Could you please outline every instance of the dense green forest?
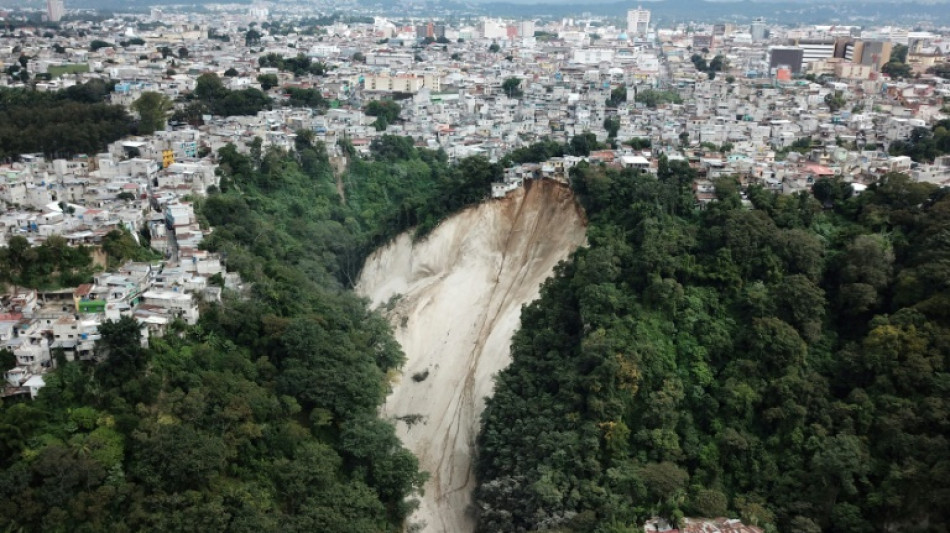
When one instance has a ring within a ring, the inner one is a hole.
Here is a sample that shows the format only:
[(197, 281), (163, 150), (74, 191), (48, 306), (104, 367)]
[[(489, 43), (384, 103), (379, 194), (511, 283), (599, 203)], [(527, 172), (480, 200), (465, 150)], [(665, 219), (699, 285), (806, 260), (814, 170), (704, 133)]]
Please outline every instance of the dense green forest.
[[(95, 266), (92, 259), (93, 246), (70, 246), (64, 237), (57, 235), (52, 235), (36, 246), (31, 245), (28, 239), (21, 235), (15, 235), (9, 239), (5, 247), (0, 248), (0, 282), (16, 287), (45, 290), (75, 287), (80, 284), (90, 282), (94, 273), (102, 268)], [(111, 230), (102, 238), (101, 249), (106, 255), (108, 266), (113, 269), (129, 261), (152, 261), (160, 259), (160, 255), (136, 241), (126, 228)]]
[(555, 157), (562, 157), (566, 155), (577, 156), (589, 156), (591, 151), (606, 148), (606, 144), (598, 142), (595, 135), (589, 132), (585, 132), (574, 136), (568, 143), (560, 143), (549, 138), (545, 138), (532, 144), (518, 148), (508, 153), (501, 159), (500, 164), (506, 168), (516, 164), (535, 163), (540, 163)]
[(270, 109), (272, 103), (270, 98), (261, 90), (254, 88), (250, 88), (239, 90), (230, 90), (226, 88), (218, 75), (214, 73), (205, 73), (197, 78), (195, 89), (185, 97), (185, 105), (175, 111), (170, 120), (176, 122), (198, 125), (202, 124), (202, 116), (207, 114), (221, 116), (254, 115), (263, 110)]
[(0, 160), (15, 157), (25, 153), (43, 153), (47, 158), (68, 157), (78, 154), (93, 154), (103, 150), (109, 144), (133, 132), (134, 125), (131, 118), (122, 106), (111, 105), (106, 102), (115, 83), (98, 80), (92, 80), (87, 83), (52, 92), (40, 92), (28, 89), (0, 88)]
[(327, 65), (322, 62), (313, 62), (310, 57), (302, 53), (298, 53), (297, 57), (289, 58), (284, 58), (281, 54), (269, 53), (258, 58), (258, 62), (261, 67), (268, 67), (277, 68), (282, 71), (293, 73), (296, 76), (304, 76), (309, 74), (316, 75), (323, 75), (328, 69)]
[(905, 155), (911, 157), (914, 161), (932, 163), (936, 157), (950, 153), (950, 119), (945, 119), (935, 123), (932, 128), (918, 127), (913, 130), (907, 139), (895, 141), (889, 145), (888, 150), (891, 155), (898, 156)]
[[(322, 531), (345, 532), (398, 531), (425, 479), (414, 456), (402, 447), (391, 425), (375, 415), (388, 390), (388, 379), (404, 358), (385, 321), (346, 288), (375, 244), (420, 221), (431, 225), (454, 209), (481, 200), (500, 169), (479, 157), (450, 166), (442, 153), (416, 149), (409, 138), (385, 137), (373, 143), (373, 158), (364, 160), (352, 154), (349, 169), (338, 177), (333, 174), (325, 148), (302, 131), (294, 151), (262, 150), (256, 141), (246, 156), (230, 145), (219, 152), (221, 187), (196, 205), (199, 215), (215, 229), (205, 247), (222, 253), (229, 267), (250, 283), (241, 294), (226, 293), (222, 304), (205, 305), (198, 325), (175, 324), (165, 336), (142, 345), (138, 323), (131, 319), (103, 323), (96, 351), (103, 363), (67, 362), (61, 358), (36, 401), (3, 405), (0, 414), (0, 529), (14, 531)], [(112, 235), (107, 246), (119, 253), (129, 248), (128, 235)], [(16, 280), (36, 280), (47, 271), (28, 266)], [(19, 245), (1, 258), (17, 266), (25, 252)], [(29, 251), (35, 263), (56, 255), (43, 249)], [(51, 270), (74, 266), (65, 255)]]
[(18, 235), (10, 238), (6, 246), (0, 249), (0, 282), (10, 284), (14, 287), (23, 287), (37, 289), (48, 289), (64, 287), (74, 287), (91, 279), (94, 269), (90, 247), (85, 246), (73, 247), (69, 246), (65, 238), (58, 236), (51, 236), (38, 246), (32, 246), (25, 237)]
[[(487, 196), (491, 182), (499, 179), (501, 169), (482, 157), (470, 157), (450, 166), (444, 153), (414, 147), (411, 138), (384, 135), (371, 144), (372, 159), (361, 159), (348, 147), (349, 161), (347, 171), (336, 177), (330, 169), (328, 154), (322, 143), (313, 141), (312, 133), (299, 130), (294, 153), (288, 154), (276, 149), (262, 153), (258, 143), (247, 157), (230, 146), (221, 150), (219, 157), (224, 175), (221, 184), (222, 194), (213, 194), (202, 208), (210, 223), (218, 229), (208, 242), (209, 248), (227, 253), (229, 265), (257, 280), (258, 256), (264, 256), (278, 270), (292, 264), (309, 278), (325, 285), (349, 286), (354, 282), (366, 256), (377, 247), (408, 228), (417, 227), (418, 234), (423, 234), (448, 215)], [(248, 197), (247, 191), (267, 191), (270, 202)], [(252, 265), (245, 265), (244, 257), (250, 253)]]
[(950, 523), (950, 447), (950, 376), (947, 357), (950, 352), (950, 199), (945, 190), (891, 173), (855, 197), (846, 183), (820, 181), (812, 194), (776, 196), (756, 186), (746, 191), (755, 208), (743, 207), (737, 182), (724, 178), (717, 183), (717, 200), (699, 212), (690, 193), (693, 170), (662, 160), (657, 177), (598, 166), (579, 166), (572, 174), (572, 183), (589, 216), (589, 247), (578, 251), (543, 287), (541, 299), (526, 307), (512, 345), (513, 363), (497, 377), (494, 396), (488, 400), (478, 441), (476, 496), (480, 531), (565, 531), (634, 532), (649, 516), (734, 516), (767, 529), (793, 533), (886, 531), (946, 531)]

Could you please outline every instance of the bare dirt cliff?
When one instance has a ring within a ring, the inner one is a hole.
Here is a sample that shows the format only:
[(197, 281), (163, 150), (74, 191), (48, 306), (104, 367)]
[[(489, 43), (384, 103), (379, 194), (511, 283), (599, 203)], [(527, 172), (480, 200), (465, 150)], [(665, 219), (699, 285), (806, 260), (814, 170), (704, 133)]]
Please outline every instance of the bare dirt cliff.
[(407, 447), (418, 456), (421, 468), (431, 473), (420, 508), (411, 518), (409, 523), (424, 524), (426, 532), (469, 532), (475, 528), (471, 502), (475, 481), (472, 469), (474, 443), (485, 398), (493, 392), (492, 376), (509, 364), (511, 336), (519, 325), (521, 307), (537, 298), (541, 283), (552, 274), (553, 267), (586, 241), (584, 217), (567, 187), (548, 180), (526, 182), (526, 187), (509, 194), (508, 198), (490, 201), (464, 211), (445, 221), (424, 240), (414, 243), (406, 233), (368, 258), (356, 290), (386, 311), (408, 359), (383, 409), (383, 416), (397, 420), (397, 432)]

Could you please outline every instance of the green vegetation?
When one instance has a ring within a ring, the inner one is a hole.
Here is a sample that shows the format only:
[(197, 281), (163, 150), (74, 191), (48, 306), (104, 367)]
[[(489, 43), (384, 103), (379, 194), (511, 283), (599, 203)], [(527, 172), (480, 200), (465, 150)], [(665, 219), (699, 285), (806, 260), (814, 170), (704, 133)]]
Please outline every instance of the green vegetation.
[(9, 239), (6, 247), (0, 248), (0, 281), (11, 284), (15, 287), (22, 287), (38, 289), (53, 289), (67, 287), (74, 287), (91, 279), (94, 269), (90, 248), (82, 246), (72, 248), (62, 236), (51, 236), (39, 246), (31, 246), (27, 239), (21, 236), (14, 236)]
[(665, 103), (682, 104), (682, 99), (676, 91), (668, 90), (664, 91), (648, 89), (646, 90), (638, 91), (635, 98), (635, 102), (642, 103), (647, 107), (654, 108)]
[(588, 156), (593, 151), (603, 149), (606, 145), (597, 141), (596, 136), (590, 132), (584, 132), (573, 137), (565, 149), (565, 154), (580, 156)]
[[(47, 385), (35, 402), (0, 407), (0, 529), (20, 531), (110, 530), (115, 531), (398, 531), (424, 479), (413, 456), (400, 445), (392, 426), (375, 415), (388, 390), (388, 376), (404, 359), (383, 318), (366, 310), (365, 303), (348, 290), (365, 257), (377, 245), (412, 225), (430, 229), (445, 215), (487, 197), (488, 184), (500, 177), (500, 167), (474, 157), (450, 167), (444, 153), (416, 149), (409, 138), (384, 136), (372, 144), (373, 159), (352, 158), (349, 170), (341, 177), (347, 202), (343, 203), (324, 147), (302, 130), (294, 152), (262, 151), (256, 142), (246, 156), (230, 145), (220, 150), (221, 187), (196, 206), (201, 217), (216, 229), (204, 246), (221, 253), (251, 286), (242, 297), (226, 294), (222, 305), (205, 306), (198, 326), (174, 324), (168, 334), (141, 347), (138, 324), (129, 318), (103, 324), (96, 352), (103, 364), (59, 361), (58, 369), (46, 376)], [(60, 264), (29, 255), (16, 237), (0, 262), (11, 281), (33, 283), (44, 275), (35, 266)], [(114, 231), (102, 245), (112, 257), (138, 254), (130, 234)], [(44, 257), (69, 258), (65, 251), (36, 251)], [(52, 270), (65, 273), (72, 261)]]
[(935, 158), (950, 153), (950, 118), (936, 122), (931, 129), (920, 127), (914, 129), (906, 140), (892, 142), (888, 148), (889, 153), (895, 156), (906, 155), (918, 162), (933, 162)]
[(0, 88), (0, 158), (16, 157), (21, 154), (41, 152), (49, 158), (66, 157), (84, 153), (89, 154), (101, 151), (110, 143), (132, 132), (132, 120), (122, 106), (110, 105), (105, 102), (114, 84), (94, 80), (84, 84), (53, 92), (40, 92), (24, 89)]
[(218, 40), (222, 42), (230, 42), (230, 36), (225, 34), (218, 34), (216, 28), (209, 28), (207, 32), (207, 36), (209, 40)]
[(450, 167), (445, 152), (414, 148), (411, 138), (386, 135), (373, 141), (370, 147), (376, 161), (355, 160), (344, 178), (348, 206), (360, 215), (364, 226), (378, 228), (365, 243), (358, 267), (362, 265), (362, 258), (379, 245), (407, 229), (415, 227), (417, 237), (424, 236), (449, 215), (487, 198), (491, 183), (502, 180), (502, 167), (491, 163), (483, 156), (471, 156)]
[(565, 155), (586, 156), (595, 150), (604, 149), (606, 145), (598, 142), (595, 135), (589, 131), (574, 136), (569, 143), (563, 144), (547, 138), (527, 146), (519, 148), (505, 155), (500, 162), (503, 167), (507, 168), (517, 164), (534, 163), (540, 163), (555, 157), (561, 157)]
[(906, 62), (908, 51), (908, 46), (897, 44), (893, 48), (888, 62), (881, 67), (882, 72), (894, 78), (905, 78), (910, 76), (912, 72), (911, 68)]
[(121, 229), (112, 230), (104, 236), (101, 244), (103, 252), (107, 255), (108, 269), (114, 269), (122, 265), (127, 261), (155, 261), (161, 259), (161, 255), (153, 250), (139, 243), (131, 233), (126, 228), (122, 227)]
[(245, 45), (249, 47), (252, 46), (259, 45), (262, 35), (261, 33), (254, 29), (251, 29), (246, 32), (245, 37)]
[(515, 77), (509, 77), (504, 80), (502, 84), (502, 91), (510, 98), (519, 98), (523, 95), (523, 91), (520, 87), (522, 79)]
[(707, 73), (709, 79), (715, 78), (716, 73), (722, 71), (726, 65), (726, 59), (721, 55), (716, 55), (711, 61), (707, 62), (703, 56), (699, 54), (693, 54), (690, 59), (698, 71)]
[(286, 104), (292, 107), (305, 107), (325, 109), (329, 107), (329, 102), (325, 100), (319, 90), (315, 89), (303, 89), (292, 87), (288, 87), (283, 90), (288, 96)]
[(138, 37), (134, 37), (124, 41), (120, 41), (119, 45), (125, 48), (132, 46), (141, 46), (146, 44), (144, 40)]
[(146, 91), (136, 100), (132, 104), (132, 109), (138, 113), (140, 117), (138, 128), (138, 133), (142, 135), (149, 135), (158, 130), (164, 130), (167, 118), (173, 107), (173, 103), (168, 97), (163, 94), (150, 91)]
[(837, 113), (846, 103), (841, 91), (835, 91), (826, 95), (824, 99), (825, 104), (829, 106), (829, 111), (832, 113)]
[[(339, 179), (344, 189), (345, 203), (341, 199), (322, 143), (312, 143), (310, 132), (298, 131), (296, 153), (288, 154), (273, 149), (263, 154), (252, 148), (250, 156), (241, 155), (230, 145), (219, 152), (222, 169), (221, 193), (209, 197), (202, 212), (217, 229), (207, 242), (210, 249), (226, 252), (230, 267), (248, 275), (248, 279), (259, 279), (261, 266), (249, 251), (268, 246), (266, 268), (282, 274), (288, 265), (322, 286), (348, 286), (354, 282), (364, 258), (376, 248), (406, 229), (417, 227), (418, 235), (423, 235), (448, 215), (487, 197), (491, 182), (501, 180), (501, 168), (482, 157), (469, 157), (450, 167), (445, 153), (416, 148), (411, 138), (385, 135), (371, 143), (372, 159), (363, 159), (350, 152), (350, 166)], [(286, 290), (297, 296), (301, 286), (297, 280), (288, 280)], [(248, 190), (267, 192), (268, 200), (248, 195)]]
[(267, 91), (274, 87), (278, 86), (279, 82), (277, 75), (273, 74), (263, 74), (258, 76), (257, 75), (257, 80), (261, 85), (262, 90)]
[(611, 90), (610, 97), (606, 101), (606, 107), (617, 107), (627, 101), (627, 89), (625, 85), (621, 85)]
[[(490, 182), (500, 178), (500, 168), (477, 156), (450, 167), (444, 153), (416, 149), (409, 138), (383, 136), (372, 144), (373, 160), (354, 157), (342, 180), (347, 201), (342, 203), (325, 148), (301, 130), (293, 152), (261, 151), (257, 141), (244, 156), (232, 144), (220, 150), (222, 186), (196, 205), (200, 217), (216, 228), (204, 247), (221, 253), (250, 286), (242, 296), (226, 293), (222, 305), (204, 306), (198, 325), (172, 324), (164, 338), (153, 337), (143, 348), (139, 324), (131, 317), (102, 324), (95, 352), (100, 363), (58, 361), (37, 401), (0, 406), (0, 529), (15, 531), (332, 531), (336, 532), (399, 531), (425, 478), (413, 456), (398, 443), (393, 426), (375, 416), (387, 392), (389, 375), (404, 359), (383, 317), (366, 310), (365, 302), (347, 290), (369, 251), (409, 226), (432, 227), (447, 214), (485, 198)], [(33, 287), (71, 286), (88, 279), (91, 263), (88, 249), (69, 247), (56, 236), (33, 248), (20, 236), (0, 251), (2, 281)], [(111, 262), (151, 258), (126, 231), (113, 231), (103, 239)], [(0, 360), (10, 364), (9, 353), (0, 353)]]
[(103, 48), (114, 47), (115, 45), (111, 43), (101, 40), (93, 40), (90, 44), (90, 51), (97, 51)]
[(516, 164), (533, 163), (540, 163), (554, 157), (563, 157), (567, 152), (567, 146), (550, 139), (546, 138), (533, 144), (513, 150), (504, 156), (501, 161), (502, 166), (507, 168)]
[(647, 138), (641, 138), (632, 138), (628, 140), (623, 142), (624, 145), (627, 145), (636, 150), (649, 149), (652, 145), (651, 139)]
[(790, 152), (796, 152), (802, 154), (806, 154), (812, 150), (813, 139), (810, 136), (797, 139), (787, 146), (776, 150), (776, 160), (784, 160)]
[(259, 89), (251, 88), (240, 90), (229, 90), (225, 88), (220, 78), (214, 73), (205, 73), (198, 77), (194, 91), (188, 96), (187, 103), (183, 108), (176, 110), (171, 119), (176, 122), (186, 122), (192, 124), (201, 124), (201, 115), (208, 114), (222, 116), (247, 115), (255, 115), (262, 110), (269, 109), (271, 105), (271, 99)]
[(282, 71), (291, 72), (296, 76), (315, 75), (323, 75), (327, 70), (326, 64), (319, 62), (313, 62), (309, 57), (302, 53), (292, 58), (286, 58), (274, 53), (269, 53), (258, 58), (258, 62), (261, 67), (268, 67), (277, 68)]
[(807, 194), (776, 196), (756, 186), (746, 192), (756, 209), (743, 208), (737, 181), (725, 178), (717, 182), (717, 201), (697, 212), (690, 192), (693, 170), (661, 160), (658, 177), (581, 164), (571, 176), (589, 218), (589, 247), (580, 249), (543, 287), (541, 299), (526, 308), (512, 344), (513, 363), (499, 375), (483, 416), (476, 470), (480, 531), (634, 531), (648, 516), (736, 516), (770, 530), (848, 532), (881, 530), (946, 531), (950, 515), (944, 503), (950, 495), (946, 375), (950, 369), (949, 270), (950, 195), (900, 174), (889, 174), (856, 197), (847, 184), (824, 180), (814, 186), (821, 202)]
[(927, 73), (936, 75), (943, 78), (950, 78), (950, 63), (939, 63), (927, 69)]
[(89, 72), (89, 64), (82, 64), (50, 65), (47, 70), (51, 77), (56, 78), (60, 77), (66, 74), (86, 73)]
[(395, 101), (388, 99), (384, 100), (376, 100), (369, 102), (364, 108), (365, 115), (377, 117), (373, 124), (377, 131), (385, 131), (387, 127), (398, 119), (401, 108)]
[(383, 397), (385, 368), (398, 360), (399, 352), (380, 317), (368, 314), (353, 297), (324, 295), (321, 306), (295, 316), (274, 314), (273, 309), (258, 302), (231, 301), (193, 328), (176, 327), (169, 335), (142, 348), (138, 323), (132, 318), (101, 324), (96, 353), (106, 361), (98, 365), (62, 361), (35, 402), (9, 405), (0, 410), (3, 443), (0, 524), (4, 529), (32, 531), (102, 530), (119, 531), (396, 531), (409, 506), (402, 499), (422, 482), (413, 456), (400, 446), (391, 426), (375, 418), (375, 403)]
[(604, 119), (603, 125), (605, 129), (608, 133), (608, 139), (615, 139), (619, 131), (620, 125), (620, 118), (616, 116), (609, 116)]

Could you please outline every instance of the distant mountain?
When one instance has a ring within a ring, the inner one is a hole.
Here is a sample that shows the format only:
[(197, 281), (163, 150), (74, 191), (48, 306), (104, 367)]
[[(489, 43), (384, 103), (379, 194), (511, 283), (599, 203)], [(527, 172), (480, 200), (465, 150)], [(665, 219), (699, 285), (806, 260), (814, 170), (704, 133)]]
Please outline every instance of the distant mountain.
[[(813, 23), (833, 23), (863, 25), (878, 23), (894, 23), (912, 26), (924, 23), (950, 24), (950, 0), (814, 0), (635, 0), (580, 3), (575, 0), (470, 0), (463, 4), (453, 0), (379, 0), (357, 0), (363, 7), (387, 14), (409, 13), (417, 15), (429, 6), (434, 13), (443, 13), (448, 10), (497, 16), (520, 17), (566, 17), (587, 14), (598, 16), (623, 16), (626, 11), (639, 5), (651, 10), (653, 22), (662, 25), (685, 21), (705, 22), (712, 21), (728, 21), (740, 23), (764, 16), (768, 21), (786, 24)], [(152, 6), (169, 6), (166, 0), (67, 0), (67, 8), (93, 8), (124, 12), (144, 11)], [(46, 2), (35, 0), (0, 0), (0, 7), (42, 7)], [(192, 0), (188, 3), (173, 6), (201, 10), (205, 4), (220, 3), (220, 0)], [(251, 0), (229, 0), (230, 3), (251, 3)]]
[(879, 0), (841, 0), (834, 2), (819, 0), (780, 1), (720, 0), (710, 1), (682, 0), (634, 1), (595, 3), (578, 3), (573, 0), (549, 0), (540, 4), (529, 0), (511, 0), (506, 2), (488, 1), (478, 5), (488, 14), (503, 16), (548, 16), (559, 17), (589, 13), (594, 15), (617, 16), (623, 15), (627, 10), (640, 5), (652, 11), (652, 19), (660, 24), (682, 21), (734, 21), (739, 22), (761, 16), (773, 22), (792, 23), (831, 23), (870, 24), (876, 21), (912, 25), (924, 22), (939, 24), (950, 22), (950, 11), (947, 0), (915, 1), (896, 2)]

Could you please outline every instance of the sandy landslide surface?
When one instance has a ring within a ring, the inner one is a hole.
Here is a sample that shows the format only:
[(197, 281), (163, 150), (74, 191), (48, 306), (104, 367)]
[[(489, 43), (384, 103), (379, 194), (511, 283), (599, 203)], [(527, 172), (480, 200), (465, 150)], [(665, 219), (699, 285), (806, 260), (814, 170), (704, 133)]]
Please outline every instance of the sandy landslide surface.
[[(494, 200), (464, 211), (441, 224), (426, 240), (414, 244), (406, 233), (368, 258), (356, 290), (373, 301), (373, 305), (386, 307), (397, 338), (408, 359), (382, 411), (385, 417), (398, 420), (397, 431), (404, 444), (418, 456), (422, 468), (431, 474), (420, 508), (411, 518), (410, 523), (424, 523), (426, 532), (464, 533), (474, 529), (471, 501), (475, 481), (472, 469), (473, 449), (485, 397), (492, 393), (492, 376), (510, 363), (510, 338), (519, 325), (521, 307), (537, 298), (541, 283), (551, 275), (554, 266), (585, 241), (584, 220), (568, 189), (549, 180), (527, 182), (527, 189), (512, 192), (507, 199)], [(412, 378), (427, 372), (428, 376), (419, 382)], [(410, 425), (405, 417), (422, 417)]]

